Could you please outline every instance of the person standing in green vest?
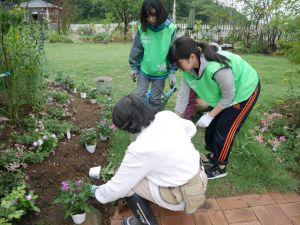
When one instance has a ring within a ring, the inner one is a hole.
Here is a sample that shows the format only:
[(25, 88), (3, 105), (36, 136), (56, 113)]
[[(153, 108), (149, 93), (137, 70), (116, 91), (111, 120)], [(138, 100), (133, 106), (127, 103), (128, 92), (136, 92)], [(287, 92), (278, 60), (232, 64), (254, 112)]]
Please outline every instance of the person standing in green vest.
[(230, 52), (223, 51), (207, 43), (203, 42), (199, 43), (188, 37), (181, 37), (176, 39), (170, 51), (170, 60), (183, 71), (182, 76), (183, 77), (175, 108), (177, 114), (182, 115), (184, 112), (189, 100), (189, 94), (191, 89), (202, 99), (212, 107), (212, 110), (202, 116), (195, 125), (205, 129), (205, 147), (210, 153), (206, 155), (208, 160), (205, 162), (208, 179), (213, 179), (223, 177), (227, 175), (226, 167), (234, 139), (243, 125), (256, 102), (260, 93), (260, 84), (259, 77), (255, 69), (239, 56)]
[(144, 98), (151, 82), (151, 89), (152, 95), (150, 103), (154, 111), (157, 112), (162, 109), (161, 100), (161, 95), (165, 86), (165, 79), (169, 77), (169, 82), (171, 89), (176, 83), (176, 79), (174, 75), (176, 69), (168, 60), (168, 53), (172, 44), (175, 39), (176, 27), (167, 17), (167, 10), (161, 0), (144, 0), (141, 8), (140, 17), (140, 24), (138, 27), (137, 33), (134, 39), (129, 58), (129, 62), (131, 67), (131, 73), (130, 71), (131, 78), (135, 83), (137, 79), (137, 87), (136, 94), (143, 98)]

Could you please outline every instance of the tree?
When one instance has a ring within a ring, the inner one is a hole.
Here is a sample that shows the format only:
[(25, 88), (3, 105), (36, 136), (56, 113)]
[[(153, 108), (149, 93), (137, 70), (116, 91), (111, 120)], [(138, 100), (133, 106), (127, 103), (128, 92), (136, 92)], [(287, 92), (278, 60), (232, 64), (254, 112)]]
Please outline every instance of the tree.
[(114, 17), (117, 22), (120, 22), (124, 23), (124, 38), (126, 39), (128, 31), (129, 31), (129, 24), (132, 20), (136, 20), (138, 19), (139, 11), (141, 6), (142, 0), (102, 0), (103, 3), (105, 7), (106, 12), (110, 12)]

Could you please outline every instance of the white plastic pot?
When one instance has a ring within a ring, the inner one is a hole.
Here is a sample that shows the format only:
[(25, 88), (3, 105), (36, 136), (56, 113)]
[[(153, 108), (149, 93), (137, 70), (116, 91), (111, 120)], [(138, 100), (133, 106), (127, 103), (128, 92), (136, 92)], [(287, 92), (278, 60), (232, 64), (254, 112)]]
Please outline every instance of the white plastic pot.
[(106, 136), (100, 135), (100, 140), (102, 141), (106, 141), (108, 138), (108, 136)]
[(87, 95), (87, 93), (80, 93), (80, 95), (82, 99), (86, 99)]
[(72, 218), (74, 223), (77, 224), (83, 224), (81, 223), (85, 222), (86, 218), (86, 213), (81, 214), (71, 215)]
[(89, 145), (85, 144), (86, 150), (91, 153), (94, 153), (96, 148), (96, 144), (94, 145)]
[(97, 99), (91, 99), (90, 102), (91, 100), (91, 104), (96, 104), (97, 103)]
[(67, 131), (66, 135), (68, 140), (72, 139), (71, 138), (71, 134), (70, 130), (67, 130)]
[(98, 167), (93, 167), (89, 169), (89, 177), (96, 179), (100, 179), (100, 176), (101, 166), (96, 166)]

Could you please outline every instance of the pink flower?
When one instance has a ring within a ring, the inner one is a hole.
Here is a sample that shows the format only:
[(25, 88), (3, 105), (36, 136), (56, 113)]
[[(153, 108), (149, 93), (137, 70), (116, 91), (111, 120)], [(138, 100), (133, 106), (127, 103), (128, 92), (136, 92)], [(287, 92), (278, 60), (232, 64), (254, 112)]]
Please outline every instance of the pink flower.
[(257, 142), (262, 144), (264, 141), (264, 139), (262, 135), (260, 133), (259, 135), (255, 137), (255, 138)]
[(35, 147), (37, 147), (39, 145), (38, 142), (35, 141), (35, 143), (34, 141), (32, 145)]
[(28, 201), (32, 200), (32, 196), (29, 194), (30, 195), (26, 195), (26, 200)]
[(268, 121), (267, 120), (263, 120), (260, 122), (261, 126), (266, 127), (268, 126)]
[(81, 186), (80, 185), (82, 181), (81, 180), (77, 180), (76, 183), (77, 186)]
[(56, 135), (55, 134), (51, 134), (51, 138), (54, 139), (56, 139)]
[(118, 128), (113, 124), (108, 127), (113, 131), (116, 131)]
[(42, 138), (42, 140), (47, 141), (48, 140), (48, 136), (46, 135), (45, 134)]
[(281, 142), (285, 142), (286, 141), (286, 137), (285, 136), (281, 136), (277, 139)]
[(29, 165), (25, 163), (21, 163), (21, 165), (23, 168), (27, 168), (28, 166)]
[(64, 192), (68, 190), (69, 189), (69, 185), (66, 181), (62, 181), (61, 184), (61, 190)]
[(12, 163), (6, 168), (10, 171), (15, 171), (22, 166), (20, 165), (22, 164), (18, 163), (14, 162), (16, 163)]

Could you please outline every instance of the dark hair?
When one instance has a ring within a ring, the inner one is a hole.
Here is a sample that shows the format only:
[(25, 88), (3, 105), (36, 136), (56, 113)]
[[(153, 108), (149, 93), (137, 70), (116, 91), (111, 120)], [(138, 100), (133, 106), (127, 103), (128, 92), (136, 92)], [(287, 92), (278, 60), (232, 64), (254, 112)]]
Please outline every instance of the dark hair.
[(204, 42), (197, 42), (191, 38), (189, 37), (184, 36), (176, 39), (173, 45), (170, 50), (169, 55), (169, 60), (174, 64), (179, 67), (180, 67), (179, 62), (180, 59), (189, 59), (190, 56), (193, 52), (197, 57), (202, 54), (203, 54), (207, 61), (215, 61), (225, 65), (226, 67), (230, 67), (229, 66), (228, 62), (231, 61), (226, 57), (222, 55), (217, 53), (218, 48), (217, 47)]
[(153, 110), (148, 106), (144, 99), (135, 94), (131, 94), (121, 98), (115, 106), (113, 110), (112, 116), (112, 120), (115, 126), (122, 130), (127, 131), (131, 133), (137, 133), (141, 132), (142, 128), (146, 127), (154, 120), (155, 114)]
[(167, 18), (168, 14), (165, 6), (161, 0), (144, 0), (144, 1), (141, 8), (140, 15), (140, 20), (143, 32), (144, 30), (144, 33), (147, 29), (148, 22), (147, 21), (147, 15), (150, 15), (151, 13), (151, 9), (154, 9), (156, 13), (157, 23), (158, 24), (160, 24), (164, 22)]

